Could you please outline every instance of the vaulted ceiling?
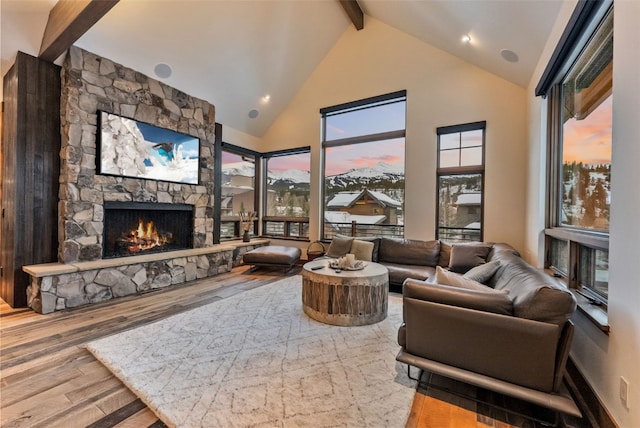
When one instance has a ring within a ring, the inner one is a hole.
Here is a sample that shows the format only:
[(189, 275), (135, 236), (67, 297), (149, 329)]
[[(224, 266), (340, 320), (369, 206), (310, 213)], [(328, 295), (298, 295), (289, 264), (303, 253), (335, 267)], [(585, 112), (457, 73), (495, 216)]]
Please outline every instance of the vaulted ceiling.
[[(106, 15), (77, 41), (76, 45), (158, 79), (185, 92), (208, 101), (216, 106), (217, 122), (258, 137), (263, 135), (345, 31), (357, 31), (338, 0), (121, 0)], [(527, 85), (561, 6), (562, 0), (357, 0), (365, 14), (363, 31), (367, 31), (367, 19), (376, 19), (523, 87)], [(2, 76), (9, 69), (18, 50), (37, 56), (49, 13), (57, 0), (0, 0)], [(470, 36), (470, 42), (461, 42), (462, 35)]]

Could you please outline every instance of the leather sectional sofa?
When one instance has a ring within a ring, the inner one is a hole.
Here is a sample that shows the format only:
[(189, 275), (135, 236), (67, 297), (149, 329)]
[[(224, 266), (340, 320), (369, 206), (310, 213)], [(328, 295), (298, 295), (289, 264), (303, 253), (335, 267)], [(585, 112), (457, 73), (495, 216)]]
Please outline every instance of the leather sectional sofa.
[(398, 331), (398, 342), (401, 347), (397, 360), (415, 367), (508, 395), (579, 417), (580, 412), (562, 382), (573, 335), (573, 324), (569, 319), (576, 309), (576, 301), (572, 293), (548, 275), (526, 263), (512, 247), (506, 244), (493, 244), (485, 260), (498, 266), (494, 274), (486, 281), (487, 289), (469, 289), (439, 284), (433, 278), (427, 281), (407, 279), (403, 287), (403, 324)]
[[(426, 241), (392, 238), (357, 238), (374, 243), (371, 260), (388, 267), (390, 287), (402, 288), (404, 321), (398, 332), (398, 342), (401, 347), (396, 360), (418, 368), (521, 399), (579, 417), (580, 412), (562, 382), (575, 327), (569, 319), (576, 309), (576, 297), (552, 277), (526, 263), (515, 249), (508, 244), (472, 243), (450, 245), (436, 240)], [(475, 266), (487, 266), (491, 264), (494, 270), (479, 287), (469, 288), (438, 283), (439, 274), (465, 277)], [(349, 249), (348, 242), (342, 242), (342, 252)], [(342, 240), (355, 239), (348, 237), (337, 237)]]

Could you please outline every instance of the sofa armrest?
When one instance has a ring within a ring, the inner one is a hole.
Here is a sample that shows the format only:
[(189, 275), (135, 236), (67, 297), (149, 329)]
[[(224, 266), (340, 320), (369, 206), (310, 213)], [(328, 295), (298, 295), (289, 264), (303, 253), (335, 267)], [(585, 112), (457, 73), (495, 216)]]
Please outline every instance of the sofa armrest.
[(403, 301), (403, 309), (405, 321), (404, 334), (405, 350), (411, 354), (475, 372), (520, 385), (544, 391), (550, 392), (555, 388), (556, 360), (561, 327), (553, 324), (530, 320), (423, 300), (404, 296)]
[(403, 296), (416, 299), (472, 309), (506, 315), (511, 315), (513, 312), (513, 305), (511, 300), (506, 293), (494, 291), (481, 291), (468, 289), (411, 279), (407, 279), (403, 285)]

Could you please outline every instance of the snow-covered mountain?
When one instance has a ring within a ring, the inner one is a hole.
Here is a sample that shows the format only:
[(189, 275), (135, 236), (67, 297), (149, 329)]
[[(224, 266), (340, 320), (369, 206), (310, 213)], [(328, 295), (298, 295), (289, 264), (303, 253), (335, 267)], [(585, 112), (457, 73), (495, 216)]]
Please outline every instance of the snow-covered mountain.
[(372, 167), (359, 168), (351, 169), (347, 172), (327, 177), (328, 185), (334, 187), (347, 187), (351, 185), (373, 185), (381, 183), (396, 183), (404, 180), (404, 170), (384, 162), (380, 162)]
[(310, 183), (310, 172), (296, 169), (280, 171), (269, 171), (268, 178), (269, 176), (269, 184), (272, 184), (276, 182), (284, 182), (293, 183), (306, 184)]
[[(343, 173), (327, 177), (328, 183), (330, 187), (344, 188), (363, 185), (373, 187), (377, 185), (386, 183), (390, 184), (404, 181), (404, 170), (384, 162), (380, 162), (372, 167), (357, 168), (351, 169)], [(286, 184), (310, 184), (310, 175), (309, 171), (292, 169), (283, 171), (269, 171), (269, 185)], [(239, 162), (235, 163), (230, 163), (223, 166), (223, 173), (227, 176), (239, 175), (252, 177), (254, 174), (254, 165), (249, 162)]]
[(255, 167), (253, 163), (244, 161), (236, 162), (224, 164), (222, 170), (223, 174), (227, 176), (235, 176), (254, 177), (255, 173)]

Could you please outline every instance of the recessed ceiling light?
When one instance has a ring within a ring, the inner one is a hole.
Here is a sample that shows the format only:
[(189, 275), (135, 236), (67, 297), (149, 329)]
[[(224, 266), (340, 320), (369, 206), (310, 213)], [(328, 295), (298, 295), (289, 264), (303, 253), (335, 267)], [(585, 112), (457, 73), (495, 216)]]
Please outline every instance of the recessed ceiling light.
[(253, 109), (249, 111), (248, 116), (249, 118), (254, 119), (258, 117), (259, 113), (259, 111), (255, 109)]
[(172, 69), (169, 65), (162, 63), (160, 63), (155, 66), (154, 71), (155, 75), (160, 78), (166, 78), (170, 77), (172, 73)]
[(270, 96), (271, 95), (267, 94), (263, 96), (263, 100), (265, 101), (269, 101), (270, 100)]
[(462, 36), (461, 41), (464, 43), (469, 43), (471, 42), (471, 38), (469, 34), (466, 34)]
[(501, 49), (500, 53), (503, 58), (504, 59), (509, 62), (514, 63), (518, 62), (519, 58), (517, 54), (514, 52), (510, 50), (506, 49)]

